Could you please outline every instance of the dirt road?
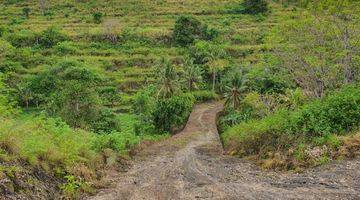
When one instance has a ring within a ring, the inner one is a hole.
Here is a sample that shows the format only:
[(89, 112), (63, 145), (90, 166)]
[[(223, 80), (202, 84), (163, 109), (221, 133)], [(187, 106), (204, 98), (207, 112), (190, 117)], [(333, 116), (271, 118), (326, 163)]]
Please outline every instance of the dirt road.
[(184, 130), (175, 136), (158, 144), (152, 146), (138, 155), (129, 171), (112, 177), (113, 187), (101, 191), (95, 196), (88, 199), (95, 200), (111, 200), (115, 199), (124, 200), (129, 199), (133, 200), (148, 199), (164, 200), (189, 199), (360, 199), (360, 161), (356, 160), (330, 164), (319, 168), (312, 169), (302, 174), (266, 172), (260, 170), (254, 165), (241, 159), (222, 155), (222, 149), (215, 123), (216, 115), (222, 108), (221, 103), (206, 103), (195, 107)]

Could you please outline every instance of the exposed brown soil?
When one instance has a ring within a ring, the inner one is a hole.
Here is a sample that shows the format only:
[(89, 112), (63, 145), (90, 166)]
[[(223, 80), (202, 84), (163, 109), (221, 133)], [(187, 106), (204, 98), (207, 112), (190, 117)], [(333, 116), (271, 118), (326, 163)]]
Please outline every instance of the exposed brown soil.
[(224, 155), (216, 127), (216, 115), (222, 108), (221, 103), (205, 103), (195, 107), (184, 130), (171, 138), (151, 146), (137, 155), (130, 169), (124, 173), (111, 175), (108, 179), (112, 182), (112, 187), (102, 190), (95, 196), (87, 198), (92, 200), (133, 199), (156, 199), (161, 200), (172, 199), (360, 199), (360, 160), (343, 161), (312, 169), (300, 174), (261, 171), (256, 165), (241, 159)]

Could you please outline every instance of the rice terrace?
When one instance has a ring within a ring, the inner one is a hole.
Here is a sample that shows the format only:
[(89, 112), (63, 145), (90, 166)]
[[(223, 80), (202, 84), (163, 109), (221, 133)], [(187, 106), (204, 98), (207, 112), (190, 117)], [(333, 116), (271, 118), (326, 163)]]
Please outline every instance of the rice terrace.
[(207, 199), (224, 200), (313, 199), (360, 200), (360, 1), (356, 0), (43, 0), (0, 0), (0, 200), (48, 200), (53, 199), (78, 200), (174, 200)]

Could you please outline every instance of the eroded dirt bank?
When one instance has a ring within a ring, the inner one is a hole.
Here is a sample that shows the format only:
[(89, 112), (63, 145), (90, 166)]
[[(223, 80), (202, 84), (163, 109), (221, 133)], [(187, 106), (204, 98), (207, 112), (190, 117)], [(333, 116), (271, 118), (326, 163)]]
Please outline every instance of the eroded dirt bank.
[(95, 196), (87, 198), (94, 200), (108, 200), (117, 199), (121, 200), (156, 199), (160, 200), (167, 199), (273, 199), (360, 199), (360, 161), (356, 160), (330, 164), (325, 166), (313, 169), (301, 174), (266, 172), (262, 171), (252, 164), (241, 159), (222, 155), (222, 149), (215, 123), (216, 115), (222, 108), (221, 103), (206, 103), (195, 107), (184, 130), (175, 136), (158, 144), (152, 146), (139, 154), (130, 169), (125, 173), (110, 177), (113, 187), (101, 191)]

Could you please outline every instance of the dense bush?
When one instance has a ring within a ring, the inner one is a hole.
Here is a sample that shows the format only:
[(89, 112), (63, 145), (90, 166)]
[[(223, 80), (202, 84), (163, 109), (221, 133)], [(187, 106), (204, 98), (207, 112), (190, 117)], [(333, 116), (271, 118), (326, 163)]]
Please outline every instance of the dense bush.
[(228, 129), (222, 136), (226, 148), (234, 150), (239, 154), (243, 156), (250, 155), (259, 154), (266, 157), (268, 151), (282, 151), (294, 146), (292, 143), (303, 142), (310, 142), (316, 138), (327, 137), (332, 134), (340, 135), (350, 131), (358, 129), (360, 125), (360, 91), (359, 87), (353, 86), (341, 90), (330, 95), (322, 100), (317, 100), (306, 105), (295, 111), (279, 111), (260, 120), (251, 120), (240, 124)]
[(214, 29), (209, 28), (205, 25), (202, 25), (200, 21), (193, 17), (189, 16), (180, 16), (175, 23), (174, 28), (173, 37), (176, 44), (182, 46), (186, 46), (193, 43), (196, 39), (200, 39), (211, 40), (218, 36), (218, 32)]
[(171, 131), (175, 128), (177, 128), (185, 123), (192, 110), (193, 105), (195, 101), (194, 97), (190, 94), (180, 94), (182, 95), (173, 96), (169, 98), (159, 99), (156, 103), (155, 108), (153, 114), (155, 127), (161, 132), (167, 132)]
[(103, 13), (99, 12), (95, 12), (94, 14), (93, 12), (93, 18), (94, 22), (98, 24), (102, 22)]
[(2, 62), (6, 59), (5, 58), (13, 54), (15, 50), (15, 48), (8, 42), (4, 40), (0, 39), (0, 62)]
[(37, 35), (34, 33), (28, 30), (21, 30), (14, 33), (9, 33), (5, 35), (6, 40), (10, 42), (13, 46), (17, 47), (21, 47), (32, 46), (36, 44), (37, 39)]
[(6, 28), (4, 26), (0, 26), (0, 36), (1, 38), (6, 31)]
[(243, 4), (244, 8), (244, 12), (250, 14), (254, 14), (265, 13), (269, 10), (267, 1), (265, 0), (245, 0)]
[(25, 18), (29, 18), (29, 16), (31, 9), (28, 7), (24, 7), (22, 10), (23, 14)]
[(318, 100), (310, 104), (306, 105), (301, 109), (293, 114), (291, 119), (292, 129), (293, 134), (300, 132), (306, 133), (310, 137), (327, 135), (328, 134), (343, 134), (348, 132), (360, 125), (360, 91), (359, 87), (349, 87), (344, 89), (340, 92), (336, 92), (330, 95), (326, 98), (322, 100)]
[(40, 41), (39, 43), (42, 47), (46, 48), (50, 48), (60, 42), (64, 41), (68, 39), (69, 38), (58, 29), (60, 28), (53, 27), (49, 27), (41, 33), (40, 37)]

